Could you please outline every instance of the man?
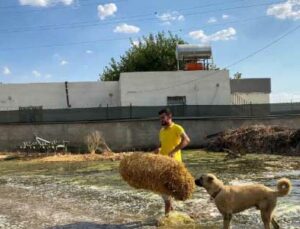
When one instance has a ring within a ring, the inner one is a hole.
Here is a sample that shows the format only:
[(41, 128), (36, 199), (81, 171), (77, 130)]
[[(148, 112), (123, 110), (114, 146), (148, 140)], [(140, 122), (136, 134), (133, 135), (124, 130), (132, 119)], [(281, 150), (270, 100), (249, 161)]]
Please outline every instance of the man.
[[(182, 161), (181, 153), (181, 149), (182, 149), (189, 144), (190, 140), (184, 130), (180, 125), (176, 124), (172, 121), (172, 115), (171, 111), (167, 108), (160, 111), (159, 114), (161, 125), (162, 127), (159, 133), (160, 146), (155, 150), (155, 154), (160, 154), (171, 157), (178, 161)], [(165, 213), (166, 215), (173, 209), (171, 196), (163, 195), (163, 199), (165, 204)]]

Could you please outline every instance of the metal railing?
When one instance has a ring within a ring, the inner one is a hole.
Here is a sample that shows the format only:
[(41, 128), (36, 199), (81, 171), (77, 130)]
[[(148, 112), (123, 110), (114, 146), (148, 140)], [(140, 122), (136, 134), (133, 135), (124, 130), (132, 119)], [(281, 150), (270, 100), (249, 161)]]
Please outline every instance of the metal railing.
[[(40, 106), (39, 109), (29, 109), (23, 108), (19, 110), (9, 111), (0, 111), (0, 123), (40, 123), (63, 122), (97, 121), (133, 119), (138, 119), (157, 118), (159, 110), (166, 107), (162, 106), (130, 106), (126, 107), (107, 107), (85, 108), (53, 109), (42, 109)], [(170, 106), (169, 108), (172, 110), (174, 117), (186, 118), (223, 117), (258, 117), (280, 115), (300, 114), (300, 103), (282, 103), (278, 104), (254, 104), (232, 105), (186, 105)]]

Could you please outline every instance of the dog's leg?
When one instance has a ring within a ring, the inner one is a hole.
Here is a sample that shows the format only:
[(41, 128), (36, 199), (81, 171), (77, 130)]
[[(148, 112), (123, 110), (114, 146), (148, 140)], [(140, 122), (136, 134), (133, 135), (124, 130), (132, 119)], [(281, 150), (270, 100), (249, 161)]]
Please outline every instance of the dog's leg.
[(272, 218), (271, 222), (273, 226), (274, 229), (280, 229), (280, 227), (278, 223), (275, 219), (273, 215)]
[(264, 224), (264, 228), (266, 229), (270, 229), (271, 218), (271, 214), (273, 214), (269, 211), (264, 209), (261, 209), (261, 217)]
[(274, 229), (280, 229), (280, 227), (276, 220), (275, 219), (274, 214), (273, 213), (276, 206), (276, 201), (275, 201), (273, 206), (272, 206), (270, 210), (271, 220), (272, 225)]
[(228, 213), (225, 213), (223, 216), (223, 229), (229, 229), (230, 227), (230, 222), (232, 218), (232, 214)]

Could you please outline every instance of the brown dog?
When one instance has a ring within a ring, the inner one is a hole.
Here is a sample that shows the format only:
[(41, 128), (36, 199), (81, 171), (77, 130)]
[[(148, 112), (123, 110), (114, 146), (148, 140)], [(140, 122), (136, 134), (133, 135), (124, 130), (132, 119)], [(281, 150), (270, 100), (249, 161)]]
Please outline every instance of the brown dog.
[(272, 222), (273, 227), (277, 229), (279, 226), (275, 220), (272, 214), (276, 206), (277, 197), (281, 197), (286, 195), (290, 193), (291, 187), (291, 181), (285, 178), (280, 179), (277, 183), (277, 190), (275, 191), (265, 186), (260, 184), (244, 185), (238, 185), (230, 186), (224, 185), (222, 181), (218, 179), (212, 174), (206, 174), (195, 180), (196, 185), (205, 188), (210, 196), (215, 200), (215, 203), (218, 209), (223, 216), (223, 228), (226, 229), (230, 228), (230, 223), (232, 216), (232, 214), (237, 213), (250, 208), (255, 207), (261, 211), (261, 217), (264, 224), (264, 229), (269, 229)]

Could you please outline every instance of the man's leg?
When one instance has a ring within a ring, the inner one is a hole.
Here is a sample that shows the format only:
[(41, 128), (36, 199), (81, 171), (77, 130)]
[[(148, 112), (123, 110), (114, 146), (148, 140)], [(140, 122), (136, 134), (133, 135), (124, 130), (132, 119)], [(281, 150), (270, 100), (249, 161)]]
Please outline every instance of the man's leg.
[(173, 209), (172, 200), (171, 196), (163, 195), (163, 198), (165, 206), (165, 215), (168, 215), (170, 211), (174, 210)]
[(165, 215), (168, 215), (171, 210), (173, 210), (172, 204), (171, 200), (166, 200), (165, 203)]

